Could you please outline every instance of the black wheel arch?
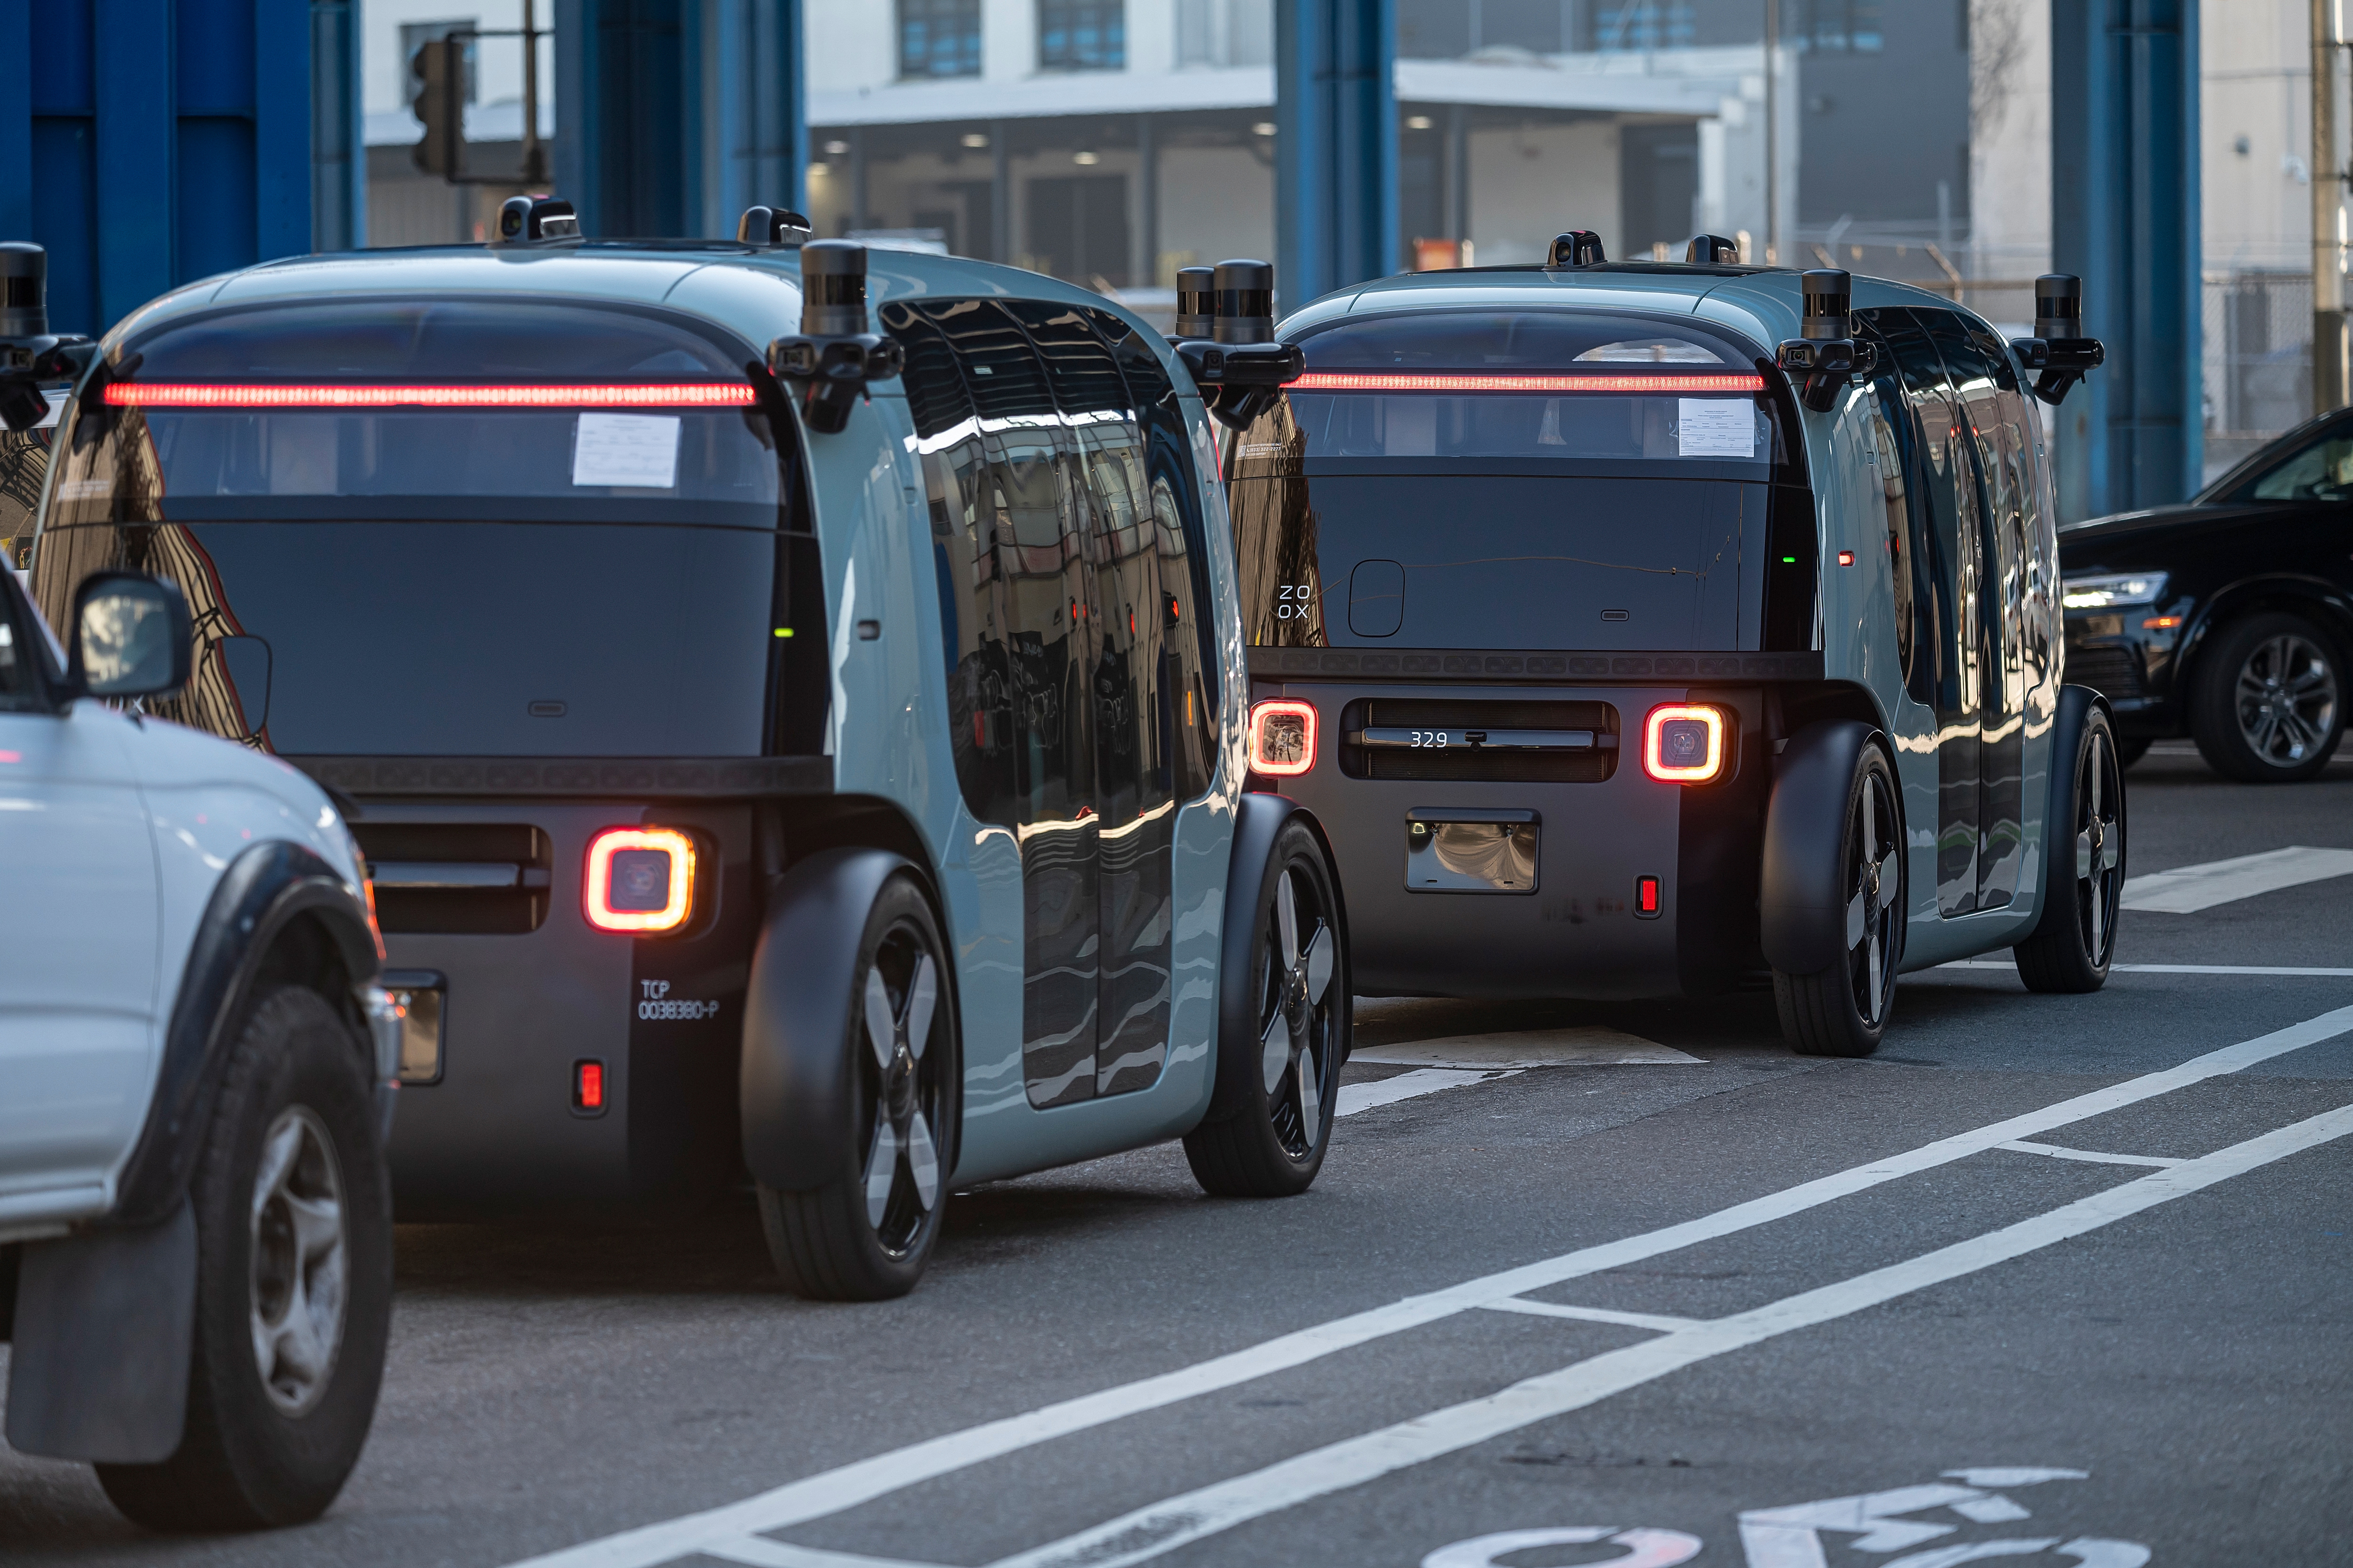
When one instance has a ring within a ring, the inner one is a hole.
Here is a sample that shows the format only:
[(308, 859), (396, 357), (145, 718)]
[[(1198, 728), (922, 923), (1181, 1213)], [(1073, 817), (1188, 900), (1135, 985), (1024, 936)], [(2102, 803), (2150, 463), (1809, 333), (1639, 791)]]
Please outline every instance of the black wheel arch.
[[(907, 823), (905, 837), (873, 834), (861, 842), (836, 843), (797, 858), (775, 880), (751, 962), (739, 1067), (739, 1131), (744, 1164), (760, 1183), (783, 1191), (814, 1190), (834, 1178), (848, 1152), (849, 1060), (843, 1047), (850, 1019), (852, 984), (871, 906), (892, 877), (904, 872), (918, 886), (941, 935), (944, 954), (942, 1001), (960, 1046), (962, 1016), (954, 932), (921, 841)], [(937, 1129), (944, 1181), (952, 1178), (960, 1146), (960, 1127)]]
[[(1314, 836), (1324, 857), (1333, 889), (1333, 916), (1341, 947), (1338, 979), (1351, 981), (1345, 892), (1329, 837), (1313, 812), (1289, 796), (1253, 790), (1238, 796), (1224, 902), (1218, 1008), (1218, 1047), (1213, 1070), (1213, 1088), (1203, 1121), (1227, 1116), (1249, 1102), (1247, 1076), (1257, 1071), (1258, 1004), (1250, 983), (1256, 968), (1254, 944), (1258, 898), (1264, 882), (1264, 869), (1284, 826), (1296, 819)], [(1342, 1060), (1345, 1060), (1350, 1042), (1343, 1041)]]
[(2312, 576), (2278, 574), (2239, 581), (2213, 593), (2196, 611), (2178, 650), (2172, 689), (2177, 699), (2187, 701), (2191, 683), (2200, 676), (2204, 657), (2232, 626), (2254, 615), (2279, 612), (2293, 614), (2311, 621), (2332, 639), (2340, 661), (2353, 670), (2353, 601), (2335, 584)]
[(316, 989), (353, 1025), (366, 1052), (362, 1066), (372, 1085), (377, 1077), (370, 1034), (352, 991), (378, 973), (381, 961), (366, 907), (330, 864), (305, 845), (282, 840), (252, 845), (233, 860), (218, 880), (197, 925), (175, 996), (146, 1121), (125, 1169), (108, 1224), (145, 1226), (169, 1216), (180, 1203), (198, 1155), (237, 1021), (250, 1000), (274, 985), (294, 984)]
[(1858, 759), (1866, 750), (1877, 750), (1895, 781), (1894, 802), (1900, 821), (1903, 806), (1900, 775), (1883, 730), (1857, 717), (1816, 720), (1790, 735), (1775, 763), (1763, 841), (1758, 901), (1760, 946), (1770, 967), (1788, 974), (1811, 974), (1841, 961), (1848, 897), (1840, 871), (1847, 807)]

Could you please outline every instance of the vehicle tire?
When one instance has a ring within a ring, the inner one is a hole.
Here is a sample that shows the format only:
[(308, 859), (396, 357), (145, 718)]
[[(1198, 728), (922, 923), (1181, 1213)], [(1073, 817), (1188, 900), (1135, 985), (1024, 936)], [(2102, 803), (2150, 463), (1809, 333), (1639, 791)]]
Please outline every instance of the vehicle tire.
[(1249, 1077), (1240, 1106), (1198, 1126), (1183, 1140), (1188, 1163), (1202, 1190), (1214, 1196), (1264, 1197), (1297, 1195), (1312, 1185), (1329, 1145), (1339, 1074), (1350, 1042), (1353, 1018), (1349, 967), (1333, 876), (1319, 839), (1305, 823), (1294, 817), (1282, 825), (1265, 868), (1253, 931), (1256, 1054), (1261, 1071)]
[(2126, 824), (2121, 752), (2106, 713), (2095, 705), (2089, 709), (2080, 731), (2070, 779), (2070, 805), (2065, 829), (2045, 832), (2052, 853), (2044, 858), (2043, 911), (2032, 934), (2012, 951), (2022, 983), (2035, 993), (2090, 993), (2103, 987), (2113, 961), (2119, 899), (2126, 874)]
[(900, 871), (884, 883), (869, 914), (850, 996), (844, 1048), (853, 1058), (846, 1157), (835, 1178), (812, 1190), (788, 1191), (758, 1184), (759, 1211), (770, 1254), (788, 1289), (809, 1300), (874, 1300), (903, 1296), (918, 1283), (938, 1237), (960, 1121), (960, 1055), (945, 949), (928, 901), (911, 875)]
[(2343, 734), (2346, 680), (2345, 658), (2330, 636), (2300, 616), (2277, 611), (2253, 616), (2223, 628), (2197, 668), (2189, 703), (2192, 732), (2201, 755), (2217, 773), (2246, 783), (2289, 783), (2309, 779), (2324, 769)]
[(1890, 1014), (1905, 937), (1905, 844), (1896, 784), (1884, 754), (1877, 745), (1865, 745), (1856, 762), (1841, 835), (1840, 885), (1848, 894), (1844, 953), (1839, 961), (1810, 975), (1773, 973), (1776, 1002), (1784, 1035), (1799, 1054), (1856, 1058), (1868, 1056), (1877, 1048)]
[(290, 1525), (316, 1518), (332, 1502), (356, 1462), (372, 1422), (385, 1362), (393, 1283), (391, 1201), (367, 1065), (372, 1054), (361, 1027), (314, 990), (291, 985), (269, 991), (249, 1006), (225, 1071), (189, 1192), (198, 1236), (194, 1344), (185, 1426), (179, 1448), (162, 1463), (97, 1466), (105, 1493), (132, 1521), (161, 1531), (223, 1531)]
[(2152, 737), (2118, 735), (2114, 738), (2117, 764), (2120, 769), (2129, 769), (2147, 753), (2153, 742)]

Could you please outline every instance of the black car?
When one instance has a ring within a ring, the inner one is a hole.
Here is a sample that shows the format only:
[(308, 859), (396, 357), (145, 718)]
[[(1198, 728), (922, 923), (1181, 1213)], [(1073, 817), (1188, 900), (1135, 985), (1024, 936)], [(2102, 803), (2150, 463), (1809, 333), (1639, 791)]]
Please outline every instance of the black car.
[(2263, 447), (2184, 504), (2094, 520), (2059, 531), (2064, 591), (2067, 679), (2103, 691), (2116, 714), (2121, 758), (2129, 765), (2157, 739), (2189, 734), (2211, 766), (2226, 776), (2252, 782), (2295, 782), (2320, 773), (2343, 735), (2348, 669), (2353, 669), (2353, 409), (2322, 416)]

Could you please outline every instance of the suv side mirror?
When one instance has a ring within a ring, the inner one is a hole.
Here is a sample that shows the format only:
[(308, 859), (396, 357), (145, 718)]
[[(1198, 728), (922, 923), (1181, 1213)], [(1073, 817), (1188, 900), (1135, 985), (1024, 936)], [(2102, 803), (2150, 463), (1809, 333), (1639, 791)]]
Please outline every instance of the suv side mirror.
[(187, 685), (192, 674), (192, 619), (185, 599), (177, 586), (154, 576), (125, 572), (101, 572), (86, 578), (76, 590), (71, 618), (67, 689), (69, 697), (131, 698), (170, 694)]

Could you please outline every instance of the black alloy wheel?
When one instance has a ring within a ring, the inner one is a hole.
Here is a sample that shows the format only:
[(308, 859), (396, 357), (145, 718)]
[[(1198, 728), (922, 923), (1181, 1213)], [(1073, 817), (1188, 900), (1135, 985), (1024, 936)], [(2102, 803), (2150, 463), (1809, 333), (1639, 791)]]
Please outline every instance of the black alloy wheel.
[(886, 884), (871, 915), (845, 1046), (851, 1057), (849, 1159), (832, 1183), (806, 1193), (759, 1187), (760, 1211), (771, 1254), (788, 1288), (804, 1298), (831, 1300), (877, 1300), (903, 1295), (918, 1281), (937, 1237), (952, 1163), (957, 1109), (955, 1030), (947, 992), (944, 948), (927, 902), (910, 879), (901, 874)]
[(2122, 758), (2107, 715), (2094, 708), (2087, 716), (2075, 758), (2073, 812), (2065, 823), (2052, 825), (2043, 893), (2044, 911), (2030, 939), (2012, 949), (2022, 982), (2039, 993), (2088, 993), (2102, 988), (2113, 962), (2121, 893), (2126, 876), (2126, 823)]
[(1810, 975), (1774, 974), (1777, 1004), (1785, 1035), (1801, 1055), (1866, 1057), (1877, 1048), (1892, 1009), (1905, 933), (1905, 865), (1903, 828), (1894, 779), (1881, 750), (1866, 745), (1857, 763), (1841, 851), (1841, 886), (1845, 891), (1842, 957), (1830, 967)]
[(2330, 637), (2302, 617), (2286, 612), (2253, 616), (2226, 629), (2199, 664), (2190, 706), (2193, 734), (2202, 756), (2219, 773), (2249, 783), (2299, 782), (2318, 774), (2334, 752), (2343, 731), (2344, 663)]
[(1282, 1196), (1303, 1192), (1314, 1180), (1329, 1143), (1340, 1068), (1345, 1060), (1353, 1008), (1334, 882), (1317, 838), (1295, 820), (1282, 826), (1259, 906), (1256, 974), (1256, 1074), (1245, 1104), (1228, 1116), (1205, 1122), (1184, 1139), (1188, 1162), (1205, 1192), (1220, 1196)]

